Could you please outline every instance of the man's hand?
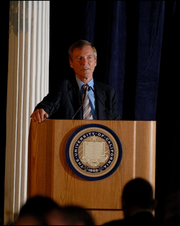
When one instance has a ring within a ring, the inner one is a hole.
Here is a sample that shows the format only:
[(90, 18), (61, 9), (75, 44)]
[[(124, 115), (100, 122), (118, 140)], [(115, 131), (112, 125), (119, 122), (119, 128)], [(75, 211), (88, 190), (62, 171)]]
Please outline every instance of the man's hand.
[(34, 122), (40, 123), (49, 117), (49, 115), (42, 109), (38, 109), (36, 110), (32, 113), (31, 118)]

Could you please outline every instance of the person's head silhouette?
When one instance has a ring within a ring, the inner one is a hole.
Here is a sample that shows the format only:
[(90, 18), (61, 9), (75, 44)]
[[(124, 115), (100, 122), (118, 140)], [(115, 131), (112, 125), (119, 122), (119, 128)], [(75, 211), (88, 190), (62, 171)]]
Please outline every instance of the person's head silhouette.
[(124, 187), (122, 195), (122, 205), (124, 213), (124, 216), (127, 217), (131, 216), (134, 212), (145, 210), (150, 211), (152, 212), (154, 208), (154, 204), (155, 204), (153, 197), (153, 190), (151, 185), (147, 180), (140, 178), (136, 178), (131, 180), (124, 186)]

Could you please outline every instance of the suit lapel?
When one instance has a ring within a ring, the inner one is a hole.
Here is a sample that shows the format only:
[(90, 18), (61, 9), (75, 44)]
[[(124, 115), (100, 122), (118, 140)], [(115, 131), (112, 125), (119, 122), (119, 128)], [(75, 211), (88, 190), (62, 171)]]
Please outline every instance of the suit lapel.
[(95, 93), (96, 97), (95, 95), (96, 100), (95, 103), (96, 109), (97, 119), (105, 119), (106, 117), (105, 115), (106, 111), (104, 106), (105, 106), (106, 95), (104, 90), (101, 84), (97, 82), (94, 82)]
[[(77, 112), (80, 107), (82, 103), (81, 102), (81, 97), (79, 93), (79, 88), (76, 81), (74, 82), (73, 80), (73, 83), (70, 83), (69, 81), (68, 86), (68, 93), (69, 99), (71, 102), (72, 107), (74, 110), (73, 115)], [(76, 116), (75, 119), (82, 119), (82, 109), (81, 109)]]

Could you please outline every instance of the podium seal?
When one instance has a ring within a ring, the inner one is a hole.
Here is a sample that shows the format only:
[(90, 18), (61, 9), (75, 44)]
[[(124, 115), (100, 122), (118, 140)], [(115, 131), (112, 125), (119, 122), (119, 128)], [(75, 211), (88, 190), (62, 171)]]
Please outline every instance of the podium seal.
[(122, 155), (122, 148), (121, 143), (117, 135), (109, 128), (105, 126), (98, 124), (89, 124), (80, 127), (71, 135), (67, 143), (66, 150), (66, 158), (69, 166), (75, 174), (79, 176), (84, 179), (93, 181), (94, 180), (100, 180), (105, 178), (111, 175), (118, 167), (121, 161)]

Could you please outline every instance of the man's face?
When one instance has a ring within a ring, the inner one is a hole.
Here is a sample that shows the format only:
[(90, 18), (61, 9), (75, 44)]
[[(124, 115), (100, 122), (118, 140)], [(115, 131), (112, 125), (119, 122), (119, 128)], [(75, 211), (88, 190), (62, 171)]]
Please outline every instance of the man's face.
[(91, 46), (86, 46), (82, 48), (75, 48), (73, 52), (72, 59), (71, 61), (70, 59), (70, 67), (73, 68), (75, 73), (77, 77), (78, 78), (85, 83), (87, 83), (92, 79), (94, 70), (97, 64), (97, 62), (94, 56), (94, 54), (93, 50)]

